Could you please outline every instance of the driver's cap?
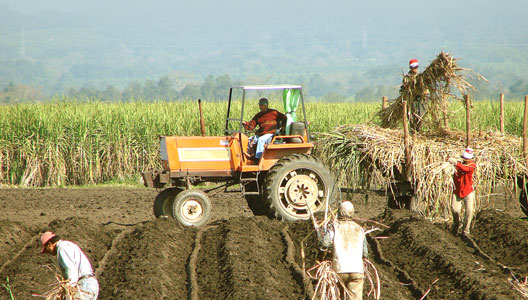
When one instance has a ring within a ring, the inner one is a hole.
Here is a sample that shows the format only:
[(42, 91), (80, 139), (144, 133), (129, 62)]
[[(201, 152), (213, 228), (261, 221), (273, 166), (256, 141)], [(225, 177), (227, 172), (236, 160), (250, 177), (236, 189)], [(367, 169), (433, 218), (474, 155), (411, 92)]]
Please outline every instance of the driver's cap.
[(261, 98), (259, 101), (259, 105), (268, 105), (269, 103), (268, 99), (266, 98)]

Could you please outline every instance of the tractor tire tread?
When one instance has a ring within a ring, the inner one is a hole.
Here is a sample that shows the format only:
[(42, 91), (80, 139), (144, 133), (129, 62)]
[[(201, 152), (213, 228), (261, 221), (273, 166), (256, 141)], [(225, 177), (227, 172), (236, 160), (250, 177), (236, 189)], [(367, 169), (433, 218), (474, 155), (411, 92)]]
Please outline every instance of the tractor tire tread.
[[(282, 158), (269, 170), (264, 182), (264, 188), (263, 190), (264, 200), (270, 210), (269, 215), (283, 221), (295, 221), (299, 219), (306, 219), (304, 218), (297, 218), (290, 216), (286, 216), (281, 213), (281, 208), (275, 207), (279, 204), (275, 204), (273, 193), (273, 183), (279, 180), (278, 176), (280, 172), (286, 168), (291, 164), (305, 164), (315, 166), (319, 169), (318, 175), (322, 177), (326, 183), (328, 191), (329, 193), (335, 184), (334, 177), (330, 170), (319, 160), (310, 155), (304, 154), (293, 154), (293, 155)], [(335, 199), (335, 192), (330, 198), (331, 204)]]

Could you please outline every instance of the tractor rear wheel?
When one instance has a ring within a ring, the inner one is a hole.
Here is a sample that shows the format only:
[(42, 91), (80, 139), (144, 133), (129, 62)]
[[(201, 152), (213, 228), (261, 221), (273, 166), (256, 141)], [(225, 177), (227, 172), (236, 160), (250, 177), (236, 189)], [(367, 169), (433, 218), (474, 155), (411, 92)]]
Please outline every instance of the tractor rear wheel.
[(162, 217), (163, 216), (167, 217), (172, 215), (172, 209), (174, 201), (176, 196), (184, 190), (180, 188), (172, 187), (174, 188), (169, 188), (165, 189), (158, 194), (155, 199), (153, 206), (153, 211), (156, 218)]
[(327, 199), (331, 202), (327, 203), (330, 205), (335, 201), (336, 189), (334, 179), (328, 168), (327, 168), (318, 160), (308, 155), (302, 154), (297, 154), (280, 159), (269, 171), (264, 182), (264, 195), (270, 210), (271, 215), (279, 219), (290, 221), (310, 219), (310, 213), (314, 213), (325, 209)]
[(174, 201), (172, 209), (172, 217), (185, 226), (193, 226), (198, 227), (204, 225), (209, 220), (211, 213), (211, 202), (207, 194), (199, 190), (185, 190), (177, 195)]

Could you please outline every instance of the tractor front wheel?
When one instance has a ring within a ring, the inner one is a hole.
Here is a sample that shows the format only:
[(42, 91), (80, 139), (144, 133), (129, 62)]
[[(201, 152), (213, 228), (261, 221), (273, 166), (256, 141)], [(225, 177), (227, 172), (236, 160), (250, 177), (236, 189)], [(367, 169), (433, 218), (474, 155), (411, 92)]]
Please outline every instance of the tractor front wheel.
[(156, 218), (162, 217), (163, 216), (167, 217), (172, 215), (172, 209), (174, 201), (176, 196), (184, 190), (180, 188), (172, 187), (174, 188), (169, 188), (165, 189), (158, 194), (155, 199), (153, 207), (153, 211)]
[(211, 213), (211, 202), (207, 194), (199, 190), (185, 190), (177, 195), (173, 203), (172, 214), (173, 218), (177, 220), (185, 226), (193, 226), (198, 227), (204, 225), (209, 220)]
[(266, 177), (264, 184), (264, 192), (266, 200), (271, 210), (271, 214), (277, 218), (289, 221), (305, 220), (310, 218), (310, 213), (314, 213), (325, 209), (326, 201), (329, 200), (331, 205), (335, 199), (336, 189), (333, 177), (328, 169), (318, 160), (308, 155), (300, 154), (296, 154), (281, 159), (271, 168)]

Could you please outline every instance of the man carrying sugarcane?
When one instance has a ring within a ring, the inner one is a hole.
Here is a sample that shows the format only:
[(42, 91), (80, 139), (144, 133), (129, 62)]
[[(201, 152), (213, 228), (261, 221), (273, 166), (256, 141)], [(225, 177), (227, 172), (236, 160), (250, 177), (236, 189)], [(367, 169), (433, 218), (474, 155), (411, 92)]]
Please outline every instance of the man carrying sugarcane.
[(364, 277), (364, 271), (363, 258), (368, 256), (368, 251), (365, 233), (363, 229), (360, 225), (353, 221), (354, 207), (352, 203), (348, 201), (344, 201), (340, 204), (339, 211), (339, 218), (332, 223), (327, 229), (326, 232), (322, 232), (318, 234), (320, 238), (322, 245), (326, 247), (333, 245), (333, 256), (332, 265), (334, 270), (342, 280), (352, 300), (362, 300)]
[(410, 99), (405, 99), (409, 104), (409, 127), (417, 133), (421, 128), (423, 119), (427, 111), (426, 108), (426, 102), (429, 95), (429, 89), (423, 89), (423, 94), (413, 95), (413, 92), (418, 84), (419, 66), (419, 61), (416, 59), (411, 59), (409, 62), (409, 72), (403, 77), (402, 84), (400, 87), (400, 94), (403, 95), (406, 90), (410, 92)]
[(473, 174), (476, 168), (476, 164), (473, 158), (473, 149), (467, 147), (461, 156), (462, 160), (462, 163), (453, 158), (449, 158), (449, 161), (455, 166), (456, 171), (453, 177), (454, 185), (453, 195), (451, 205), (453, 217), (452, 233), (456, 235), (460, 227), (461, 211), (463, 202), (465, 209), (463, 223), (463, 234), (467, 236), (470, 234), (470, 228), (473, 216), (475, 197), (475, 193), (473, 185)]
[[(287, 116), (274, 109), (269, 109), (269, 102), (267, 98), (261, 98), (259, 101), (260, 112), (255, 115), (251, 121), (242, 123), (245, 129), (250, 130), (254, 130), (257, 126), (259, 127), (256, 131), (254, 136), (249, 138), (248, 149), (249, 159), (260, 159), (264, 150), (265, 145), (270, 143), (274, 134), (278, 134), (285, 124), (287, 119)], [(256, 150), (255, 148), (256, 143)]]
[(96, 300), (99, 292), (99, 286), (91, 265), (88, 259), (79, 246), (72, 242), (63, 240), (57, 235), (50, 231), (48, 231), (42, 234), (41, 239), (42, 247), (41, 254), (45, 253), (56, 256), (64, 279), (69, 280), (68, 284), (77, 288), (77, 293), (74, 299), (79, 300)]

